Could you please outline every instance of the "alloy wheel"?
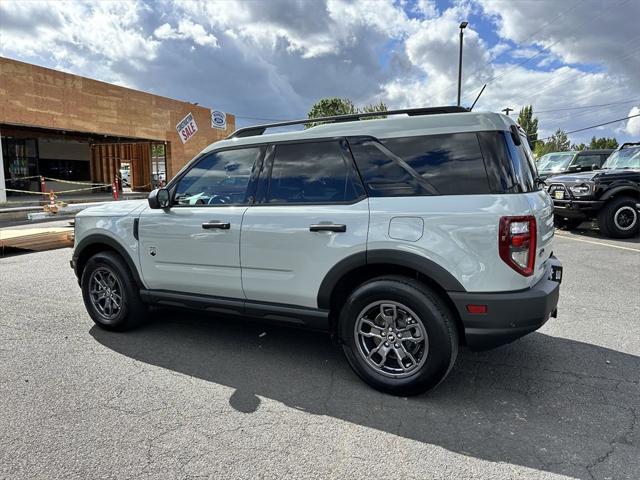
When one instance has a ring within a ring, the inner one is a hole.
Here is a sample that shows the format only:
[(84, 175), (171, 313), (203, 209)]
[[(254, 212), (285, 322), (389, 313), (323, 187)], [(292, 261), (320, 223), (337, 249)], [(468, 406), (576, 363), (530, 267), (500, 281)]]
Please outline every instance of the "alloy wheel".
[(420, 318), (411, 309), (400, 303), (386, 300), (371, 303), (361, 311), (356, 322), (354, 332), (356, 342), (359, 353), (369, 366), (379, 373), (388, 377), (401, 378), (411, 375), (421, 368), (427, 359), (429, 346), (427, 332)]
[(122, 308), (122, 288), (119, 280), (114, 272), (108, 268), (104, 267), (100, 267), (91, 274), (89, 286), (90, 290), (90, 296), (92, 304), (98, 313), (108, 321), (113, 320), (120, 312)]

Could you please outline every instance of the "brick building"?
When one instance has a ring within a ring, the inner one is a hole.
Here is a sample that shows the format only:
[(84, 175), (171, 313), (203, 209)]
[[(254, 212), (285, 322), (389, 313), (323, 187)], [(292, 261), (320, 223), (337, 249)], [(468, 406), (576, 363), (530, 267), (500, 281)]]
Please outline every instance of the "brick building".
[(204, 107), (13, 60), (0, 56), (0, 202), (6, 201), (5, 195), (19, 194), (6, 189), (40, 191), (39, 176), (47, 176), (47, 187), (62, 191), (86, 184), (110, 184), (116, 176), (129, 176), (128, 180), (133, 189), (140, 191), (150, 190), (161, 177), (170, 178), (185, 164), (206, 146), (225, 137), (235, 129), (235, 118), (229, 114), (221, 114)]

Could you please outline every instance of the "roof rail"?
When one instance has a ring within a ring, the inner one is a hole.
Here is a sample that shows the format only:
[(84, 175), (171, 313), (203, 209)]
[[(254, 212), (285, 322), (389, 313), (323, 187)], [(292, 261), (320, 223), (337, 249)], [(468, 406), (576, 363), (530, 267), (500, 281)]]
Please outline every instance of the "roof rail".
[(412, 116), (469, 112), (470, 110), (466, 108), (458, 106), (444, 106), (440, 107), (416, 108), (374, 112), (367, 112), (324, 117), (311, 118), (251, 126), (238, 129), (226, 138), (228, 139), (262, 135), (267, 129), (271, 128), (312, 123), (332, 123), (357, 121), (365, 118), (394, 115), (406, 114)]

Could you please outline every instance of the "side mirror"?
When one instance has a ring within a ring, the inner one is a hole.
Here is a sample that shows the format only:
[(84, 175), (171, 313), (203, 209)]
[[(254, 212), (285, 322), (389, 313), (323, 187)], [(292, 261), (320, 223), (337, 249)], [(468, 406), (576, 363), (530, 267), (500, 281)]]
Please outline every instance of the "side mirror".
[(571, 165), (568, 167), (568, 171), (572, 172), (576, 172), (580, 170), (582, 168), (578, 165)]
[(170, 204), (170, 196), (169, 191), (165, 188), (158, 188), (149, 193), (148, 200), (150, 208), (155, 209), (164, 209), (169, 208)]
[(593, 164), (591, 167), (591, 170), (594, 171), (599, 169), (600, 168), (597, 164)]

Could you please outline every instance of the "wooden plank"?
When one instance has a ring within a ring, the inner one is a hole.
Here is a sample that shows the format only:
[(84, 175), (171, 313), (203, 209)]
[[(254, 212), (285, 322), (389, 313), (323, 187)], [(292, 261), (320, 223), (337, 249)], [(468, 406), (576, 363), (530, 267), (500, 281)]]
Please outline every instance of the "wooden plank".
[(69, 247), (73, 246), (74, 234), (73, 230), (68, 227), (63, 228), (37, 228), (14, 230), (0, 230), (0, 247), (5, 248), (16, 248), (37, 251)]

